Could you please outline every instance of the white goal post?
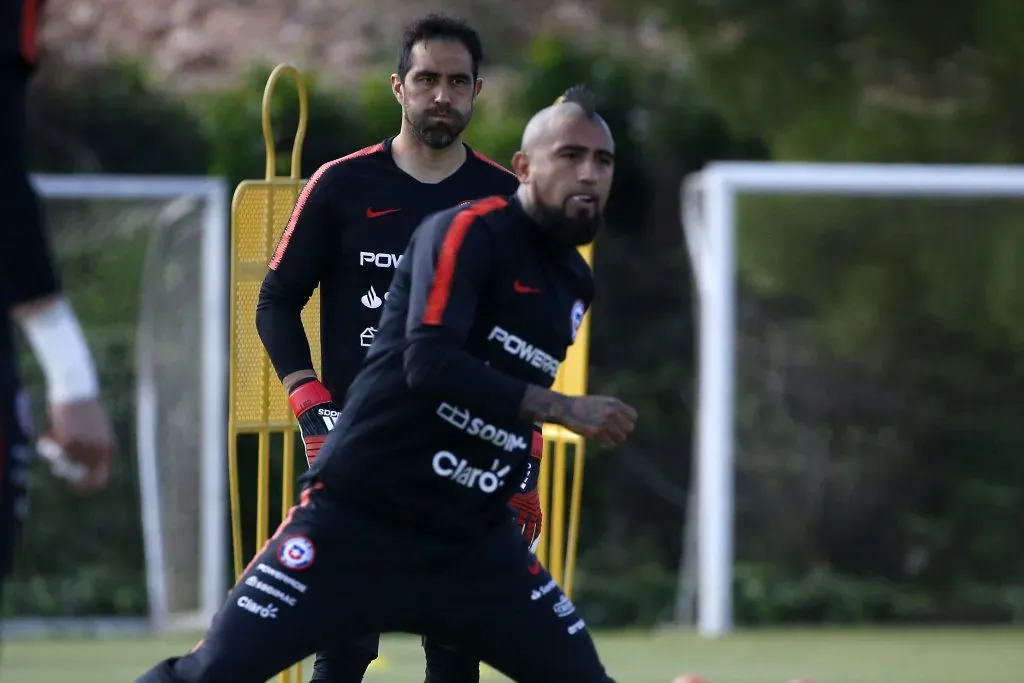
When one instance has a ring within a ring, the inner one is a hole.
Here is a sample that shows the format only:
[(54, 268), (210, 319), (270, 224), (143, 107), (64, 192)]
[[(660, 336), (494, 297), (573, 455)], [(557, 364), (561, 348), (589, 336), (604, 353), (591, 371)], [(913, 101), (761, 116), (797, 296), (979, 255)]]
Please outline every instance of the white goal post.
[[(207, 622), (220, 606), (227, 591), (227, 517), (226, 503), (227, 389), (228, 365), (227, 350), (229, 270), (228, 250), (229, 230), (229, 194), (223, 178), (201, 177), (86, 175), (33, 175), (32, 182), (44, 200), (157, 201), (191, 200), (199, 215), (201, 248), (195, 266), (201, 281), (198, 286), (201, 300), (185, 304), (199, 307), (201, 358), (194, 359), (197, 373), (195, 401), (200, 404), (199, 445), (199, 481), (193, 483), (201, 512), (198, 548), (198, 613), (186, 617)], [(162, 407), (158, 404), (155, 375), (148, 363), (137, 362), (136, 399), (137, 457), (150, 625), (158, 630), (167, 627), (176, 616), (169, 607), (164, 546), (165, 526), (161, 517), (170, 513), (161, 500), (158, 460), (162, 450), (157, 427)], [(116, 296), (141, 296), (136, 292), (112, 292)]]
[(740, 194), (809, 196), (813, 195), (897, 197), (1024, 198), (1024, 167), (999, 166), (745, 162), (715, 162), (684, 180), (682, 191), (682, 221), (699, 300), (698, 390), (694, 456), (695, 460), (696, 521), (697, 627), (703, 637), (719, 637), (733, 629), (732, 587), (734, 494), (736, 274), (736, 202)]

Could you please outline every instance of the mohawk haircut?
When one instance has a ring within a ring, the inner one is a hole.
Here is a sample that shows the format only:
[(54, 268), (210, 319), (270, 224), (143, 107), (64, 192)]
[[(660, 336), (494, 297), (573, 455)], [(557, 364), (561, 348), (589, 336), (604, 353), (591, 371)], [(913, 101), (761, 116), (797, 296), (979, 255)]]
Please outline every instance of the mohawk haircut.
[(477, 32), (464, 19), (441, 13), (431, 13), (406, 26), (401, 43), (397, 69), (397, 74), (403, 82), (411, 69), (413, 47), (418, 43), (434, 39), (460, 42), (470, 54), (473, 65), (472, 69), (474, 80), (478, 77), (480, 63), (484, 60), (481, 40)]
[(592, 118), (597, 115), (596, 108), (596, 95), (584, 85), (579, 84), (570, 87), (561, 95), (555, 100), (554, 104), (570, 103), (579, 106), (584, 112), (587, 118)]

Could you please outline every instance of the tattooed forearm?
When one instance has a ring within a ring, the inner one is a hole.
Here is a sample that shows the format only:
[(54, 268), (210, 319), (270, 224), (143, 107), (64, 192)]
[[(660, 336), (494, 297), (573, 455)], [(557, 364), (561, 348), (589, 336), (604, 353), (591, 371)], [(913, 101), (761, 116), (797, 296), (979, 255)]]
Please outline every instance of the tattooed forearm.
[(558, 424), (585, 438), (595, 440), (599, 445), (612, 446), (624, 442), (635, 427), (636, 411), (615, 398), (608, 396), (569, 396), (533, 385), (527, 387), (520, 405), (520, 416), (531, 421)]
[(572, 412), (572, 400), (568, 396), (533, 385), (529, 385), (520, 404), (520, 416), (535, 422), (544, 422), (556, 424), (561, 424), (563, 419)]
[(606, 412), (603, 397), (573, 397), (545, 389), (535, 385), (529, 385), (520, 404), (520, 416), (531, 421), (558, 424), (572, 429), (594, 427), (602, 424)]

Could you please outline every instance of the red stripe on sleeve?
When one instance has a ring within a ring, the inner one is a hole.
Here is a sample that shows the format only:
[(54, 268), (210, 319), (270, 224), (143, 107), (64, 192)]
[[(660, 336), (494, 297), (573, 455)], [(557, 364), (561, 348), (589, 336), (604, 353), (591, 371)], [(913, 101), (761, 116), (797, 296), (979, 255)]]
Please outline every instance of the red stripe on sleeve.
[(383, 142), (360, 150), (353, 153), (326, 163), (317, 170), (305, 185), (299, 197), (269, 265), (270, 270), (276, 270), (280, 263), (286, 251), (300, 216), (315, 185), (329, 169), (343, 162), (375, 153), (384, 150)]
[(477, 218), (507, 206), (507, 201), (500, 197), (491, 197), (477, 202), (459, 213), (454, 217), (444, 238), (427, 301), (422, 323), (429, 325), (441, 325), (450, 295), (458, 254), (469, 228)]

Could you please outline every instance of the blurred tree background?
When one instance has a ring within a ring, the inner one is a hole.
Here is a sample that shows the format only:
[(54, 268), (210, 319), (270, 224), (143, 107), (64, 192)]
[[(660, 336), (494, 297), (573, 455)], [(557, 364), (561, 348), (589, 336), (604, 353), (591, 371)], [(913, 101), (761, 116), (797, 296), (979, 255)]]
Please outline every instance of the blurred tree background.
[[(1024, 293), (1021, 201), (746, 197), (740, 202), (740, 293), (737, 394), (738, 437), (737, 610), (742, 622), (1024, 621), (1024, 423)], [(500, 61), (501, 87), (485, 89), (468, 135), (470, 145), (507, 164), (527, 117), (573, 83), (586, 82), (599, 93), (620, 157), (609, 213), (610, 228), (596, 247), (595, 270), (600, 294), (593, 311), (591, 389), (618, 394), (638, 407), (642, 418), (636, 440), (610, 454), (594, 453), (587, 468), (577, 599), (593, 625), (650, 625), (671, 619), (689, 493), (695, 396), (694, 291), (680, 225), (679, 186), (685, 176), (715, 159), (912, 162), (1020, 163), (1024, 156), (1022, 75), (1024, 4), (1008, 0), (939, 5), (922, 1), (675, 0), (660, 4), (598, 0), (605, 31), (587, 33), (541, 30), (528, 38), (496, 21), (481, 24)], [(231, 90), (184, 95), (154, 85), (140, 65), (113, 62), (86, 68), (48, 68), (36, 80), (32, 104), (35, 167), (38, 171), (224, 175), (231, 184), (263, 174), (259, 106), (270, 65), (257, 65)], [(141, 545), (131, 528), (117, 532), (125, 540), (74, 570), (59, 558), (32, 553), (22, 564), (11, 610), (141, 613), (146, 607)], [(327, 88), (310, 72), (310, 119), (303, 159), (306, 178), (321, 164), (394, 133), (401, 116), (385, 85), (390, 63), (352, 88)], [(285, 82), (274, 105), (280, 169), (286, 173), (297, 111)], [(53, 483), (41, 471), (33, 488), (48, 521), (85, 514), (85, 504), (52, 493)], [(114, 362), (105, 368), (109, 396), (132, 396), (132, 373)], [(139, 501), (109, 500), (87, 514), (127, 524), (123, 508)], [(132, 444), (130, 400), (116, 403), (122, 439)], [(134, 462), (124, 457), (116, 471), (124, 490), (136, 490)], [(59, 597), (67, 577), (94, 577), (74, 598)], [(110, 303), (99, 296), (82, 318), (100, 320)], [(623, 26), (641, 36), (656, 27), (657, 41), (622, 41)], [(122, 575), (115, 580), (96, 568), (114, 557)], [(111, 357), (131, 351), (101, 346)]]

